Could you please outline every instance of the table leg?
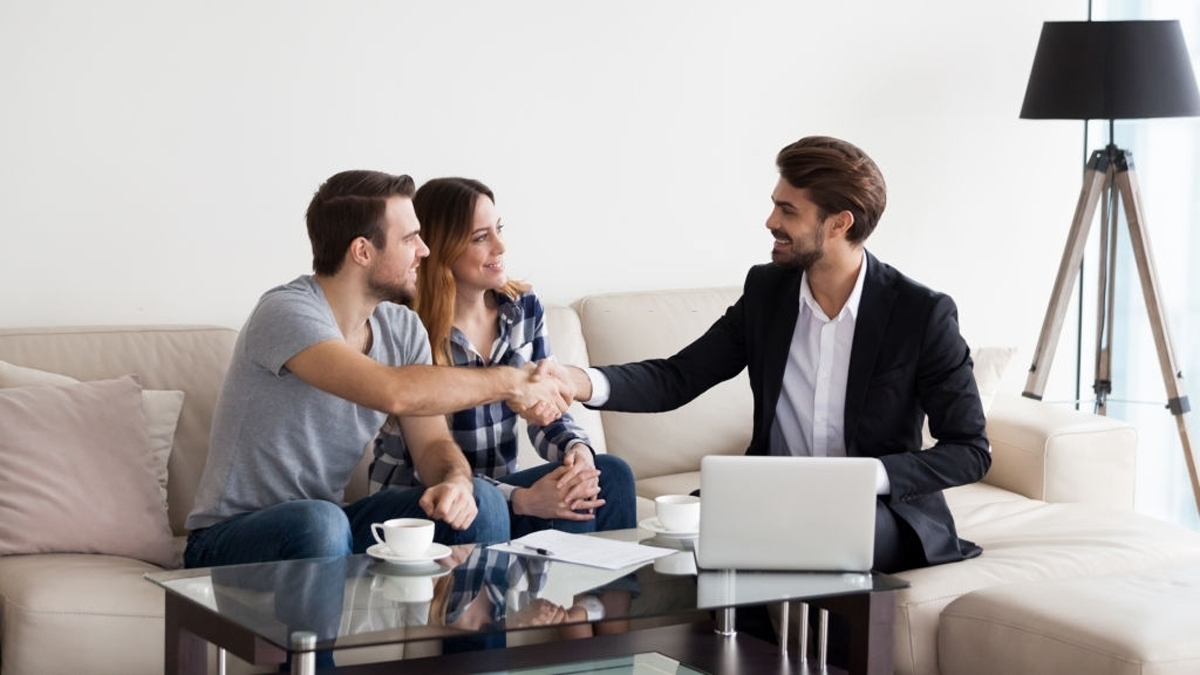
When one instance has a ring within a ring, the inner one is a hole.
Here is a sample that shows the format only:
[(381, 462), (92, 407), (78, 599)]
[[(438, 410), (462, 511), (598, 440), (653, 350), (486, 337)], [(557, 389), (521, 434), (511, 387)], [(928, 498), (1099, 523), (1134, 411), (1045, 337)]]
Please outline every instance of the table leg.
[(807, 662), (808, 655), (809, 607), (808, 603), (800, 603), (800, 612), (798, 638), (798, 645), (799, 659), (802, 664)]
[(844, 616), (849, 624), (849, 675), (892, 675), (893, 667), (895, 599), (893, 590), (826, 598), (812, 602)]
[(316, 633), (309, 631), (296, 631), (290, 635), (291, 647), (293, 651), (291, 663), (291, 675), (315, 675), (316, 664), (315, 660), (316, 656), (315, 649), (317, 638)]
[(822, 608), (818, 614), (818, 665), (821, 670), (826, 670), (828, 662), (828, 644), (829, 622), (829, 610)]
[(736, 611), (734, 607), (727, 607), (717, 611), (717, 620), (716, 633), (725, 637), (731, 637), (736, 635)]
[(216, 645), (250, 663), (257, 665), (271, 665), (285, 663), (287, 652), (226, 619), (213, 611), (168, 591), (165, 595), (164, 628), (164, 674), (169, 675), (208, 675), (209, 644)]
[(184, 602), (167, 593), (165, 605), (165, 643), (164, 673), (168, 675), (207, 675), (208, 642), (182, 626), (181, 615), (184, 610), (180, 603)]
[(789, 620), (790, 602), (784, 601), (780, 603), (780, 626), (777, 632), (779, 639), (778, 639), (781, 658), (786, 660), (788, 656), (788, 645), (790, 636), (789, 631)]

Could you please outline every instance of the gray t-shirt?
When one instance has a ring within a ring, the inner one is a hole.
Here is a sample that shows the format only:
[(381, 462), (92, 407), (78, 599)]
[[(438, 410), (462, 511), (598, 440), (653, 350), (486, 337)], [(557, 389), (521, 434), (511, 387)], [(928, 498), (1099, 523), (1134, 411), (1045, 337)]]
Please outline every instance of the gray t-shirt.
[[(298, 499), (319, 499), (342, 505), (345, 488), (367, 445), (381, 427), (387, 415), (322, 391), (292, 374), (283, 365), (303, 349), (329, 339), (343, 339), (323, 292), (313, 276), (304, 276), (264, 293), (240, 333), (214, 414), (209, 453), (192, 511), (185, 524), (189, 530), (205, 528), (231, 516)], [(385, 302), (377, 307), (370, 319), (373, 342), (368, 356), (390, 366), (432, 363), (427, 334), (416, 314), (401, 305)]]

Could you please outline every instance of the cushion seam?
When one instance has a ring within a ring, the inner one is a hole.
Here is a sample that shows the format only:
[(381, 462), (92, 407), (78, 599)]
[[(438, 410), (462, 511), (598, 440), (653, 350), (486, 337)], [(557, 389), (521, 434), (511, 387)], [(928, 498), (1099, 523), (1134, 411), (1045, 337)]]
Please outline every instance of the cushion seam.
[(1126, 656), (1105, 651), (1104, 649), (1083, 644), (1043, 632), (1036, 631), (1024, 626), (997, 619), (972, 616), (950, 612), (943, 612), (943, 616), (949, 616), (961, 620), (974, 622), (980, 624), (990, 624), (1005, 627), (1028, 635), (1032, 635), (1065, 645), (1075, 647), (1082, 650), (1105, 655), (1125, 663), (1136, 665), (1146, 663), (1142, 660), (1134, 660)]

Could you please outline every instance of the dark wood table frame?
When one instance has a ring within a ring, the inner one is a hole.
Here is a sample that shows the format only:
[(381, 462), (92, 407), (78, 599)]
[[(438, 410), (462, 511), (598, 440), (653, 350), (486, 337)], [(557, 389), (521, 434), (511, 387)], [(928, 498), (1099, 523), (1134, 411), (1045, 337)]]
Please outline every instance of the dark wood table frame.
[[(370, 664), (337, 668), (333, 672), (348, 675), (373, 675), (385, 673), (464, 673), (538, 666), (656, 651), (692, 667), (723, 675), (778, 673), (784, 675), (817, 672), (798, 655), (784, 656), (779, 647), (746, 635), (723, 636), (715, 633), (712, 626), (703, 623), (636, 630), (622, 634), (516, 647), (500, 650), (409, 659), (382, 664)], [(210, 609), (172, 592), (165, 592), (165, 672), (169, 675), (207, 675), (208, 642), (252, 664), (281, 664), (288, 658), (285, 650), (261, 638)], [(892, 675), (895, 603), (894, 591), (873, 591), (807, 600), (810, 605), (843, 615), (849, 623), (849, 675)]]

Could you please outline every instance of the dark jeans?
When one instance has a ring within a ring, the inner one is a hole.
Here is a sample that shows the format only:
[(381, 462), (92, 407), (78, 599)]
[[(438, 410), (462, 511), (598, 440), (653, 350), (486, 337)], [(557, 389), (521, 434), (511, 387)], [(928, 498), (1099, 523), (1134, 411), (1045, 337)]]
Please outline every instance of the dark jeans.
[[(190, 533), (184, 556), (185, 566), (189, 568), (269, 561), (338, 556), (364, 552), (375, 541), (370, 529), (371, 523), (401, 517), (428, 517), (418, 504), (425, 488), (387, 488), (344, 507), (322, 500), (292, 500), (257, 511), (234, 516), (209, 527)], [(474, 494), (479, 513), (469, 529), (457, 531), (440, 521), (436, 523), (435, 540), (441, 544), (490, 543), (509, 540), (509, 526), (507, 503), (494, 485), (479, 479), (474, 479)]]

